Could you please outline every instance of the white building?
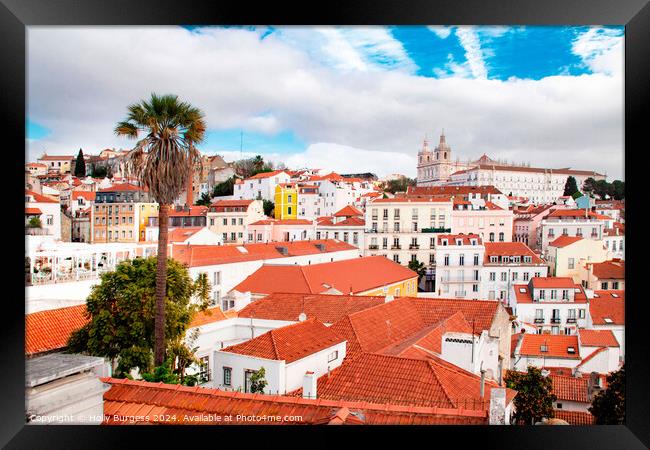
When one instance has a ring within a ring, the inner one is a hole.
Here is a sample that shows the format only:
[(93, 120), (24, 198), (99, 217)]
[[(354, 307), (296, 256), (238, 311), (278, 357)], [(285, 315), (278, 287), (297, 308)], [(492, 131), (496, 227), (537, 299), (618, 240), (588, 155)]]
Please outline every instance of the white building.
[(553, 211), (544, 218), (540, 223), (538, 229), (538, 243), (541, 243), (541, 250), (545, 251), (549, 243), (553, 241), (558, 237), (563, 235), (572, 236), (579, 236), (587, 239), (598, 240), (602, 240), (603, 236), (603, 232), (606, 226), (605, 216), (599, 215), (587, 210), (575, 209), (559, 209)]
[(436, 286), (436, 295), (445, 298), (458, 298), (479, 299), (481, 294), (479, 287), (481, 282), (480, 275), (483, 262), (485, 249), (479, 236), (474, 234), (466, 235), (445, 234), (437, 236), (435, 260)]
[(351, 244), (361, 249), (365, 249), (365, 226), (364, 213), (353, 206), (348, 205), (330, 217), (321, 217), (316, 220), (316, 239), (327, 239), (331, 238), (338, 239)]
[(61, 208), (59, 202), (48, 197), (26, 189), (25, 192), (25, 222), (28, 226), (30, 218), (35, 217), (40, 219), (40, 228), (26, 228), (26, 234), (41, 234), (50, 236), (57, 240), (61, 238)]
[(467, 234), (473, 233), (479, 235), (484, 242), (511, 242), (513, 237), (513, 223), (514, 215), (512, 210), (498, 206), (492, 202), (480, 198), (469, 200), (458, 200), (454, 199), (454, 206), (451, 215), (451, 228), (453, 233), (458, 234), (462, 233)]
[(223, 243), (237, 243), (241, 244), (247, 240), (247, 228), (250, 224), (266, 218), (264, 214), (263, 204), (262, 200), (223, 200), (215, 197), (210, 206), (207, 215), (208, 226), (213, 232), (223, 235)]
[(548, 268), (542, 259), (522, 242), (493, 243), (485, 242), (483, 265), (480, 270), (479, 298), (492, 300), (500, 299), (506, 304), (513, 304), (510, 297), (512, 284), (526, 283), (534, 277), (547, 277)]
[(275, 198), (275, 189), (278, 184), (290, 182), (290, 174), (284, 170), (278, 170), (276, 171), (259, 173), (250, 178), (242, 180), (237, 179), (234, 186), (233, 198), (242, 200), (266, 200), (274, 202)]
[[(214, 387), (225, 390), (239, 390), (250, 393), (250, 378), (252, 373), (263, 367), (265, 371), (265, 378), (268, 384), (263, 391), (268, 394), (284, 394), (304, 386), (311, 390), (316, 398), (316, 382), (317, 378), (340, 366), (346, 354), (346, 340), (338, 336), (329, 328), (314, 319), (310, 319), (305, 321), (272, 330), (260, 336), (237, 345), (231, 346), (214, 352)], [(307, 386), (303, 385), (307, 374), (310, 382)]]
[(510, 305), (513, 309), (513, 314), (517, 316), (518, 330), (522, 329), (529, 333), (550, 333), (554, 335), (575, 335), (579, 328), (585, 328), (588, 323), (588, 302), (584, 289), (570, 278), (535, 277), (525, 284), (516, 284), (512, 286), (510, 297), (513, 301)]

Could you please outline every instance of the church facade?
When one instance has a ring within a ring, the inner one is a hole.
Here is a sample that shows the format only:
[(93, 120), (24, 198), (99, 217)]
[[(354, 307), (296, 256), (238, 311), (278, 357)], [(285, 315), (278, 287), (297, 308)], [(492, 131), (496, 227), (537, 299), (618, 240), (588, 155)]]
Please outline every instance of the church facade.
[(551, 169), (530, 167), (526, 165), (517, 165), (494, 160), (484, 154), (478, 160), (462, 162), (458, 159), (452, 160), (452, 149), (446, 142), (446, 138), (443, 131), (440, 137), (440, 141), (433, 151), (429, 149), (426, 138), (422, 148), (418, 153), (417, 180), (417, 186), (493, 186), (506, 195), (526, 198), (532, 203), (538, 204), (555, 202), (564, 192), (564, 187), (568, 177), (572, 176), (576, 179), (577, 185), (581, 187), (586, 179), (590, 177), (596, 180), (605, 180), (607, 176), (594, 171), (576, 170), (568, 168)]

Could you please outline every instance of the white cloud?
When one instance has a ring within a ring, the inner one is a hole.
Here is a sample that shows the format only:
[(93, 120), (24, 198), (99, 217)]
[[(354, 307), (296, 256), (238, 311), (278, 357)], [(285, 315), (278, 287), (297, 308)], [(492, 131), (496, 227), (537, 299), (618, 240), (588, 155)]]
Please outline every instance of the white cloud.
[(436, 25), (434, 26), (428, 26), (427, 28), (434, 33), (440, 38), (442, 39), (446, 39), (451, 34), (452, 28), (449, 26), (442, 26)]
[[(623, 82), (621, 73), (547, 77), (540, 80), (493, 80), (468, 78), (471, 66), (449, 61), (457, 76), (439, 79), (414, 76), (404, 70), (376, 70), (381, 65), (364, 61), (373, 70), (339, 70), (302, 46), (291, 44), (289, 37), (311, 39), (310, 49), (327, 42), (320, 33), (306, 33), (307, 29), (284, 28), (260, 40), (260, 31), (212, 28), (198, 34), (176, 27), (28, 27), (28, 118), (52, 131), (45, 138), (26, 143), (31, 161), (45, 151), (51, 154), (76, 153), (80, 147), (93, 154), (107, 147), (125, 148), (133, 142), (113, 135), (114, 124), (125, 117), (126, 106), (153, 93), (174, 93), (204, 110), (210, 130), (238, 128), (270, 134), (289, 129), (309, 145), (307, 149), (292, 156), (280, 151), (274, 158), (306, 158), (310, 166), (327, 164), (356, 172), (372, 170), (380, 175), (402, 170), (406, 175), (415, 176), (415, 158), (425, 132), (436, 134), (444, 127), (455, 157), (476, 158), (485, 152), (491, 156), (528, 160), (534, 165), (602, 170), (616, 177), (622, 176), (623, 127)], [(385, 54), (400, 54), (387, 43), (379, 47)], [(361, 48), (363, 39), (346, 36), (346, 40)], [(210, 152), (220, 152), (220, 148), (203, 148)]]
[(624, 38), (621, 31), (617, 29), (607, 28), (592, 28), (587, 31), (579, 35), (573, 42), (572, 49), (573, 53), (581, 57), (584, 63), (588, 66), (591, 71), (596, 72), (610, 74), (619, 74), (623, 72), (624, 66)]
[(485, 66), (483, 53), (481, 48), (480, 39), (475, 27), (467, 27), (463, 26), (456, 29), (456, 34), (459, 39), (461, 45), (465, 51), (465, 56), (469, 65), (472, 75), (477, 78), (487, 78), (487, 70)]

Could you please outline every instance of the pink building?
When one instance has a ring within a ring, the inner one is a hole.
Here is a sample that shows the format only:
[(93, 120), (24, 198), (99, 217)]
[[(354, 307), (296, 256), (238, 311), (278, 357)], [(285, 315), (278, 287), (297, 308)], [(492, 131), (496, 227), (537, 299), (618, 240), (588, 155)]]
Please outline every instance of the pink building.
[(453, 209), (451, 215), (451, 225), (452, 233), (457, 234), (477, 234), (486, 242), (512, 242), (513, 232), (513, 220), (514, 216), (512, 211), (507, 209), (502, 208), (490, 201), (477, 200), (462, 200), (454, 199)]
[(315, 224), (311, 220), (301, 219), (263, 219), (252, 223), (247, 226), (247, 243), (283, 242), (298, 241), (312, 239), (315, 237)]
[(512, 232), (513, 235), (512, 240), (516, 242), (523, 242), (532, 249), (539, 250), (541, 243), (538, 243), (538, 229), (541, 222), (545, 217), (553, 211), (559, 209), (568, 209), (569, 207), (565, 205), (548, 205), (534, 206), (530, 206), (513, 210), (514, 216)]

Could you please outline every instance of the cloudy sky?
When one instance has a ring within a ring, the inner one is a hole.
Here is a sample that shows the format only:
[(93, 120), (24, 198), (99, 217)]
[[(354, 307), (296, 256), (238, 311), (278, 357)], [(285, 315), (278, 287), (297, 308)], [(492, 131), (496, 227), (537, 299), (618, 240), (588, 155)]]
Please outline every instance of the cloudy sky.
[(45, 151), (49, 154), (97, 153), (105, 148), (131, 148), (133, 141), (113, 136), (114, 124), (125, 117), (127, 105), (154, 93), (173, 93), (205, 111), (209, 130), (201, 151), (224, 155), (228, 161), (239, 157), (242, 130), (244, 156), (259, 154), (292, 167), (319, 167), (344, 173), (372, 171), (381, 176), (396, 172), (415, 177), (417, 152), (426, 134), (435, 143), (443, 127), (454, 158), (473, 159), (483, 155), (545, 167), (568, 167), (606, 172), (610, 180), (623, 178), (624, 29), (620, 27), (484, 27), (403, 26), (386, 27), (28, 27), (28, 64), (27, 159), (33, 161)]

